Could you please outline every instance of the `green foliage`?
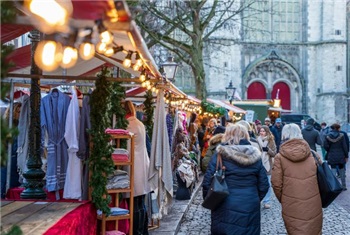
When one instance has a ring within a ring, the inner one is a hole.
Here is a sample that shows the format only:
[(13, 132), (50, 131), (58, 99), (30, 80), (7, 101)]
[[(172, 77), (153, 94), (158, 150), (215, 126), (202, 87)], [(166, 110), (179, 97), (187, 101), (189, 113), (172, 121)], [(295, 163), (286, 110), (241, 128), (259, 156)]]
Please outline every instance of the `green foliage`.
[(153, 95), (151, 91), (146, 91), (144, 104), (145, 107), (144, 107), (146, 119), (143, 122), (146, 128), (146, 130), (150, 138), (151, 140), (152, 138), (154, 121), (153, 118), (154, 114), (153, 97)]
[(215, 115), (218, 114), (221, 116), (225, 115), (226, 111), (226, 109), (222, 107), (215, 107), (215, 105), (204, 101), (201, 102), (202, 111), (205, 112), (211, 113)]
[(19, 226), (15, 225), (11, 227), (11, 228), (7, 233), (3, 232), (2, 231), (1, 235), (22, 235), (23, 233)]
[[(7, 159), (7, 143), (12, 140), (12, 136), (16, 134), (16, 129), (8, 127), (8, 121), (4, 120), (5, 119), (0, 118), (1, 138), (1, 160), (0, 165), (5, 167)], [(1, 80), (6, 78), (9, 69), (15, 65), (11, 62), (6, 62), (6, 58), (13, 50), (13, 46), (3, 45), (2, 43), (1, 48)], [(13, 22), (16, 13), (12, 1), (1, 1), (1, 22), (4, 23), (9, 22)], [(1, 99), (3, 100), (7, 94), (10, 88), (10, 84), (1, 82)]]
[(14, 2), (12, 1), (2, 1), (0, 2), (1, 14), (1, 23), (12, 23), (15, 21), (16, 13), (16, 9), (14, 6)]
[(113, 172), (114, 168), (114, 164), (111, 155), (113, 151), (112, 146), (108, 144), (110, 140), (110, 136), (105, 133), (105, 129), (111, 126), (110, 119), (108, 115), (110, 113), (111, 105), (110, 95), (111, 93), (111, 86), (109, 81), (105, 78), (109, 77), (109, 70), (105, 66), (97, 75), (98, 79), (96, 81), (96, 88), (91, 95), (90, 105), (91, 109), (90, 117), (91, 119), (91, 128), (90, 132), (91, 136), (91, 140), (93, 144), (91, 154), (89, 161), (90, 170), (92, 173), (90, 181), (90, 186), (93, 188), (92, 193), (92, 200), (97, 209), (100, 209), (103, 213), (110, 214), (110, 209), (107, 205), (110, 203), (111, 199), (106, 188), (107, 182), (107, 176)]
[[(125, 88), (120, 85), (122, 84), (118, 82), (114, 82), (112, 85), (111, 98), (111, 116), (110, 114), (111, 118), (114, 114), (116, 118), (116, 122), (114, 127), (112, 128), (121, 129), (126, 129), (128, 125), (128, 120), (125, 118), (126, 112), (122, 104), (123, 100), (125, 100)], [(120, 147), (122, 148), (126, 148), (127, 146), (127, 141), (124, 139), (120, 141)]]

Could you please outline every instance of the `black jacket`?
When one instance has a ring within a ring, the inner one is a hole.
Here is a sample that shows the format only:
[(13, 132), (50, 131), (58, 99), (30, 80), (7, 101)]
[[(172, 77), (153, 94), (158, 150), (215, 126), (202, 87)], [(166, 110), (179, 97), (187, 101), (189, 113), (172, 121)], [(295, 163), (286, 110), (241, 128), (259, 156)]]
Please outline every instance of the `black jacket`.
[(348, 158), (348, 153), (346, 141), (343, 133), (338, 132), (340, 131), (333, 130), (326, 136), (326, 140), (324, 143), (324, 147), (327, 152), (326, 159), (330, 165), (345, 164), (345, 158)]

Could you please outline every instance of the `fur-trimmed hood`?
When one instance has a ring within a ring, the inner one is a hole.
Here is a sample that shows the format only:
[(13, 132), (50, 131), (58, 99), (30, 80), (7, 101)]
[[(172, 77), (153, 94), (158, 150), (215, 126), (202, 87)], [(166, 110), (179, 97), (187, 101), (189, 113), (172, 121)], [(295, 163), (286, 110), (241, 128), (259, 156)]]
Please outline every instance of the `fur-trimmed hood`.
[(235, 162), (241, 165), (246, 166), (252, 165), (257, 162), (261, 159), (261, 153), (256, 147), (249, 145), (219, 145), (216, 149), (216, 150), (222, 157)]
[(209, 141), (209, 146), (216, 145), (217, 143), (221, 143), (222, 138), (224, 134), (220, 133), (221, 134), (217, 134), (211, 137)]

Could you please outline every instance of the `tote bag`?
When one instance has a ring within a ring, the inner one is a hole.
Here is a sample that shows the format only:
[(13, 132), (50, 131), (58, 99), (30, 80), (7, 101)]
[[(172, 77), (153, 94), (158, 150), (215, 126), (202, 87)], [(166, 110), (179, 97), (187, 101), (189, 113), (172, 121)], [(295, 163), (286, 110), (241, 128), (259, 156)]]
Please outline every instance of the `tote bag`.
[(317, 167), (317, 177), (320, 194), (323, 208), (327, 208), (335, 199), (342, 191), (342, 187), (340, 183), (329, 167), (327, 162), (322, 162), (321, 164), (313, 151), (311, 151), (316, 163)]
[(218, 154), (217, 156), (216, 171), (213, 176), (212, 178), (211, 185), (204, 200), (202, 204), (202, 206), (208, 209), (213, 210), (217, 209), (220, 204), (224, 201), (229, 194), (228, 187), (225, 180), (225, 169), (222, 165), (222, 162), (221, 155)]

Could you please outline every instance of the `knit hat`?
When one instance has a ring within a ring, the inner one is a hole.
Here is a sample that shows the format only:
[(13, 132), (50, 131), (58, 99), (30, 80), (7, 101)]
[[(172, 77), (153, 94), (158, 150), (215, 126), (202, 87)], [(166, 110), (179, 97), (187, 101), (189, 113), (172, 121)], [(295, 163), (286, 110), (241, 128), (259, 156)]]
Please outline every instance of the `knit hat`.
[(226, 128), (223, 126), (220, 125), (216, 127), (213, 133), (213, 135), (215, 135), (221, 133), (225, 133)]
[(256, 126), (257, 125), (261, 124), (260, 125), (262, 124), (260, 120), (256, 119), (255, 122)]
[(268, 116), (266, 119), (265, 117), (265, 121), (267, 121), (271, 122), (271, 120)]
[(274, 121), (277, 123), (281, 123), (282, 122), (281, 118), (278, 118)]

